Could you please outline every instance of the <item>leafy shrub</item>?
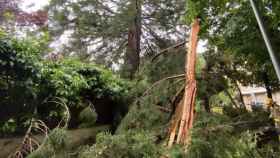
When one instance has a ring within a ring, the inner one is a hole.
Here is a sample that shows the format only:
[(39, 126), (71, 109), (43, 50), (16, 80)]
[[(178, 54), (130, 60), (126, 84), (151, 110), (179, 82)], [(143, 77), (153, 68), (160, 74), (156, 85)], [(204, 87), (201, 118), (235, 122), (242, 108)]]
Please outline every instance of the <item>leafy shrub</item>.
[[(25, 121), (29, 119), (33, 114), (35, 105), (37, 104), (38, 86), (36, 82), (40, 77), (38, 74), (40, 66), (39, 62), (40, 48), (36, 45), (32, 45), (33, 41), (25, 40), (12, 39), (5, 37), (0, 37), (0, 94), (1, 98), (0, 102), (1, 106), (0, 113), (0, 120), (4, 122), (13, 119), (16, 125), (20, 125), (16, 127), (10, 132), (18, 132), (23, 126)], [(8, 133), (2, 130), (0, 134)], [(24, 115), (24, 116), (20, 118), (20, 115)], [(21, 121), (22, 123), (17, 122)]]
[(183, 158), (187, 157), (186, 154), (185, 150), (184, 152), (184, 147), (183, 147), (180, 145), (174, 145), (171, 149), (165, 151), (167, 152), (164, 154), (168, 155), (169, 158)]
[(97, 140), (96, 144), (82, 152), (79, 156), (79, 158), (129, 158), (157, 158), (161, 156), (162, 148), (159, 146), (155, 144), (155, 142), (156, 138), (148, 132), (144, 131), (129, 131), (124, 133), (116, 135), (111, 135), (107, 133), (102, 133), (97, 136)]
[(168, 116), (164, 113), (159, 110), (156, 106), (149, 104), (150, 103), (149, 100), (145, 100), (147, 101), (141, 101), (142, 105), (137, 105), (137, 104), (132, 106), (129, 112), (123, 120), (118, 128), (117, 133), (120, 133), (125, 132), (125, 131), (134, 129), (135, 130), (141, 130), (139, 129), (145, 130), (149, 130), (154, 131), (152, 130), (158, 129), (167, 123)]
[(68, 139), (66, 134), (66, 130), (58, 128), (54, 129), (49, 135), (49, 139), (48, 137), (47, 142), (48, 143), (57, 150), (58, 149), (64, 149), (66, 147), (67, 143), (67, 139)]
[(16, 129), (17, 125), (15, 121), (16, 120), (10, 119), (9, 120), (3, 123), (0, 123), (0, 133), (14, 133)]
[[(217, 114), (199, 113), (192, 131), (192, 139), (191, 144), (188, 149), (188, 153), (187, 154), (189, 158), (205, 158), (203, 157), (212, 158), (222, 158), (226, 157), (233, 158), (260, 158), (262, 157), (259, 150), (257, 146), (256, 130), (257, 129), (251, 128), (251, 123), (248, 117), (241, 118), (241, 113), (237, 115), (239, 119), (233, 118), (226, 115)], [(240, 126), (242, 123), (242, 130), (240, 130)]]
[(28, 158), (63, 158), (61, 157), (67, 158), (67, 144), (69, 144), (69, 139), (66, 133), (66, 130), (58, 128), (55, 128), (44, 141), (42, 145), (41, 145), (39, 149), (29, 155)]
[(95, 110), (88, 106), (89, 107), (87, 107), (83, 110), (80, 112), (79, 119), (81, 122), (80, 128), (81, 127), (90, 127), (94, 125), (95, 125), (95, 123), (97, 119), (97, 112), (96, 114)]
[[(140, 129), (147, 130), (158, 133), (159, 135), (166, 134), (166, 129), (167, 129), (166, 125), (168, 124), (170, 114), (160, 110), (160, 108), (164, 108), (171, 109), (170, 102), (174, 95), (182, 86), (182, 82), (180, 83), (176, 81), (163, 81), (149, 89), (151, 86), (151, 84), (146, 83), (145, 93), (141, 96), (137, 98), (135, 102), (131, 105), (128, 113), (122, 121), (117, 130), (117, 133), (121, 133), (130, 130), (138, 130)], [(140, 85), (143, 88), (142, 82)]]
[(66, 98), (70, 100), (78, 99), (82, 94), (89, 93), (93, 95), (93, 97), (98, 98), (109, 97), (113, 100), (119, 99), (128, 92), (128, 85), (123, 81), (119, 78), (115, 76), (109, 71), (94, 64), (90, 63), (84, 63), (78, 60), (69, 58), (70, 59), (65, 59), (57, 61), (45, 61), (43, 69), (41, 71), (43, 78), (43, 82), (46, 86), (42, 88), (48, 88), (49, 91), (53, 92), (53, 95)]
[[(59, 60), (51, 60), (42, 58), (42, 49), (40, 43), (30, 40), (23, 40), (8, 38), (5, 36), (0, 36), (0, 91), (1, 99), (0, 104), (4, 110), (0, 110), (0, 114), (1, 123), (10, 120), (12, 115), (16, 124), (21, 125), (27, 120), (33, 117), (38, 117), (43, 120), (48, 122), (54, 126), (61, 116), (55, 102), (51, 102), (58, 97), (64, 100), (69, 107), (71, 112), (76, 113), (71, 116), (76, 117), (85, 106), (83, 102), (87, 101), (100, 100), (95, 105), (103, 107), (103, 101), (109, 101), (110, 104), (106, 104), (106, 108), (114, 112), (126, 107), (129, 85), (111, 72), (102, 67), (92, 63), (87, 63), (71, 58), (67, 58)], [(23, 126), (18, 126), (16, 130), (21, 130)]]

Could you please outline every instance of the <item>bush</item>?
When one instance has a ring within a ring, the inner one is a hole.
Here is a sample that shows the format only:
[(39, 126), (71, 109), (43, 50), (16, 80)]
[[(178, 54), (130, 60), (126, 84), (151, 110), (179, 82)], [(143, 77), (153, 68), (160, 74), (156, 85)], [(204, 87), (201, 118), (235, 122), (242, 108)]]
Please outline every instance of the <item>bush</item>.
[[(144, 89), (144, 94), (142, 93), (140, 97), (136, 98), (136, 101), (131, 105), (128, 113), (122, 121), (120, 125), (117, 130), (117, 133), (125, 132), (125, 131), (134, 129), (138, 130), (140, 129), (147, 130), (159, 133), (159, 134), (168, 128), (166, 126), (168, 123), (170, 114), (160, 110), (160, 108), (165, 108), (173, 110), (171, 105), (170, 107), (170, 102), (176, 93), (182, 86), (183, 82), (179, 82), (175, 80), (167, 80), (159, 82), (151, 88), (152, 84), (148, 84), (146, 80), (143, 80), (146, 86)], [(143, 88), (143, 84), (144, 83), (140, 82), (140, 87)]]
[(102, 133), (97, 136), (97, 140), (96, 144), (82, 152), (79, 156), (79, 158), (157, 158), (161, 156), (162, 150), (161, 146), (155, 144), (156, 139), (155, 136), (151, 135), (150, 132), (144, 131), (129, 131), (124, 133), (116, 135), (111, 135), (107, 133)]
[(53, 130), (52, 131), (44, 141), (42, 145), (34, 152), (30, 154), (27, 158), (66, 158), (68, 157), (67, 150), (67, 146), (69, 143), (69, 139), (66, 133), (66, 131), (65, 129), (57, 128)]
[[(239, 116), (238, 114), (237, 117), (231, 118), (231, 116), (220, 114), (211, 114), (202, 112), (197, 114), (195, 125), (192, 131), (192, 139), (191, 144), (188, 149), (188, 158), (226, 158), (262, 158), (261, 153), (257, 145), (257, 133), (259, 129), (253, 128), (252, 127), (251, 119), (255, 121), (259, 121), (249, 117), (242, 117), (242, 115), (254, 115), (243, 111), (243, 113), (239, 112)], [(253, 122), (253, 124), (260, 124), (257, 122)], [(242, 128), (239, 126), (242, 125)], [(257, 116), (260, 117), (260, 115)]]
[(160, 111), (156, 106), (152, 105), (150, 101), (146, 100), (141, 102), (141, 105), (133, 105), (129, 111), (129, 112), (122, 121), (120, 125), (117, 130), (117, 133), (121, 133), (130, 130), (141, 130), (139, 129), (146, 130), (151, 130), (149, 131), (157, 130), (164, 126), (168, 121), (168, 115)]
[(94, 109), (91, 108), (93, 107), (89, 107), (89, 106), (87, 107), (83, 110), (80, 112), (79, 119), (81, 122), (80, 127), (84, 128), (86, 127), (90, 127), (94, 126), (97, 119), (97, 114)]
[[(93, 105), (112, 110), (107, 113), (113, 114), (117, 111), (123, 111), (120, 109), (126, 109), (128, 92), (130, 85), (125, 81), (121, 79), (110, 71), (102, 67), (92, 63), (86, 63), (76, 59), (70, 58), (66, 58), (58, 60), (52, 59), (44, 59), (42, 56), (42, 49), (37, 41), (22, 40), (4, 37), (0, 36), (0, 94), (2, 98), (0, 102), (2, 110), (0, 108), (0, 124), (4, 124), (9, 120), (14, 120), (16, 127), (9, 131), (16, 132), (22, 132), (24, 123), (34, 117), (36, 117), (46, 122), (53, 128), (56, 124), (62, 118), (57, 103), (53, 102), (58, 97), (62, 99), (68, 105), (73, 117), (71, 121), (75, 122), (70, 127), (77, 127), (77, 123), (72, 120), (76, 120), (80, 112), (86, 106), (82, 103), (86, 101), (94, 101), (99, 100)], [(0, 130), (0, 135), (6, 134), (5, 130)], [(98, 112), (104, 109), (97, 111)]]

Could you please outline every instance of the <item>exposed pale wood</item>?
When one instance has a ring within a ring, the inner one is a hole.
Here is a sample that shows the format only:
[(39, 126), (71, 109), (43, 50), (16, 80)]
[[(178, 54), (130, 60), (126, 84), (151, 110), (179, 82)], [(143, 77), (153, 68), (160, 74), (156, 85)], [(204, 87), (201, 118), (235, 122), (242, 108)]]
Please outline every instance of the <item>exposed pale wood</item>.
[(179, 104), (175, 107), (177, 107), (175, 112), (171, 120), (171, 123), (169, 131), (170, 136), (169, 138), (168, 147), (170, 148), (173, 144), (175, 139), (178, 126), (182, 115), (183, 99), (178, 103)]
[(184, 100), (182, 116), (180, 124), (178, 136), (177, 141), (179, 143), (186, 144), (189, 140), (189, 133), (193, 123), (194, 109), (195, 104), (196, 88), (195, 72), (197, 44), (198, 42), (198, 36), (199, 30), (200, 28), (198, 19), (195, 19), (193, 24), (192, 25), (189, 47), (186, 61), (185, 70), (187, 75), (186, 78), (186, 83), (189, 83), (186, 87)]
[(195, 19), (192, 25), (192, 26), (189, 45), (185, 48), (187, 48), (186, 60), (185, 69), (186, 74), (185, 77), (186, 83), (185, 87), (185, 91), (183, 99), (181, 103), (181, 106), (177, 106), (176, 112), (175, 113), (174, 120), (172, 119), (171, 125), (169, 141), (168, 142), (168, 147), (171, 147), (173, 145), (176, 135), (177, 129), (179, 126), (176, 142), (182, 144), (186, 145), (189, 143), (190, 139), (190, 130), (193, 126), (195, 107), (196, 87), (195, 70), (197, 49), (198, 37), (199, 30), (200, 28), (198, 19)]

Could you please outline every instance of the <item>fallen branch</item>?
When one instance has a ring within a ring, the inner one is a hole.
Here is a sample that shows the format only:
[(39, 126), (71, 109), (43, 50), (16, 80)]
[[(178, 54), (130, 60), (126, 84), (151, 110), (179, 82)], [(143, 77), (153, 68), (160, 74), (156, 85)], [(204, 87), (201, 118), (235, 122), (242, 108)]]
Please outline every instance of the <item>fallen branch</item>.
[(242, 121), (238, 122), (232, 123), (227, 124), (219, 125), (206, 128), (204, 128), (211, 132), (214, 132), (221, 129), (229, 127), (244, 125), (256, 124), (257, 123), (263, 123), (260, 121)]
[[(64, 100), (58, 97), (54, 98), (57, 100), (50, 101), (48, 102), (56, 103), (58, 105), (62, 106), (64, 109), (64, 113), (63, 117), (59, 123), (58, 122), (57, 128), (67, 128), (68, 124), (70, 120), (71, 114), (70, 116), (70, 111), (68, 107), (64, 101), (62, 101)], [(61, 124), (64, 123), (64, 125)]]
[(176, 75), (164, 78), (158, 81), (157, 81), (149, 88), (143, 93), (142, 97), (147, 96), (145, 95), (149, 94), (150, 91), (159, 84), (164, 81), (178, 78), (182, 78), (185, 77), (185, 74), (179, 74), (181, 75)]
[(172, 112), (172, 110), (168, 108), (157, 105), (156, 106), (160, 111), (168, 113)]
[[(26, 132), (26, 133), (21, 144), (14, 153), (9, 156), (9, 158), (23, 158), (25, 157), (42, 146), (43, 145), (39, 143), (34, 136), (34, 135), (40, 133), (38, 134), (44, 135), (44, 139), (46, 139), (48, 137), (49, 129), (45, 123), (43, 121), (39, 120), (32, 119), (30, 123), (30, 125)], [(59, 123), (58, 122), (57, 128), (67, 128), (69, 120), (70, 120), (70, 112), (68, 107), (61, 98), (56, 97), (57, 101), (55, 100), (51, 101), (47, 101), (50, 102), (55, 103), (63, 107), (65, 111), (63, 117)]]
[(151, 59), (152, 62), (158, 58), (160, 56), (167, 52), (171, 49), (173, 49), (183, 46), (188, 42), (186, 41), (182, 42), (181, 42), (167, 48), (162, 50)]
[(33, 137), (34, 133), (41, 132), (38, 134), (43, 134), (46, 138), (49, 130), (49, 129), (45, 124), (43, 121), (39, 120), (32, 119), (29, 127), (21, 143), (21, 144), (14, 153), (9, 156), (9, 158), (22, 158), (26, 156), (35, 150), (39, 147), (39, 142), (35, 139), (37, 138)]

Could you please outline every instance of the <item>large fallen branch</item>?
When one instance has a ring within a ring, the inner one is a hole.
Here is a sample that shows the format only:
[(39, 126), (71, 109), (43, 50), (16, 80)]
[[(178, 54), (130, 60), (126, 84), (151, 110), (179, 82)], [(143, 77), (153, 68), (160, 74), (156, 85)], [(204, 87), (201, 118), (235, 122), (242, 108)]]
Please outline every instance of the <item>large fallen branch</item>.
[(48, 128), (43, 121), (39, 120), (32, 119), (29, 127), (20, 145), (14, 153), (9, 156), (9, 158), (23, 158), (25, 157), (34, 151), (40, 146), (40, 141), (34, 136), (35, 134), (33, 133), (38, 133), (44, 136), (45, 137), (47, 137), (49, 129)]
[[(9, 154), (9, 158), (23, 158), (25, 157), (34, 151), (41, 147), (41, 143), (37, 138), (35, 135), (39, 135), (44, 136), (44, 139), (47, 139), (48, 135), (49, 129), (45, 123), (43, 121), (39, 120), (32, 119), (29, 127), (27, 130), (25, 135), (21, 143), (14, 153), (13, 152), (10, 156)], [(70, 120), (70, 112), (67, 106), (64, 101), (60, 98), (54, 98), (57, 100), (47, 101), (48, 102), (52, 102), (57, 104), (55, 105), (59, 105), (63, 107), (64, 109), (63, 117), (59, 123), (58, 122), (57, 128), (67, 128), (69, 120)]]
[(164, 78), (160, 80), (155, 82), (151, 87), (150, 85), (150, 89), (149, 87), (143, 94), (142, 97), (147, 96), (145, 95), (149, 94), (150, 91), (158, 85), (164, 81), (174, 79), (181, 78), (185, 77), (185, 74), (178, 74), (180, 75), (176, 75)]
[(181, 42), (167, 48), (162, 50), (157, 54), (153, 57), (151, 61), (153, 62), (155, 60), (160, 56), (164, 54), (172, 49), (175, 49), (183, 46), (188, 42), (186, 41), (182, 42)]

